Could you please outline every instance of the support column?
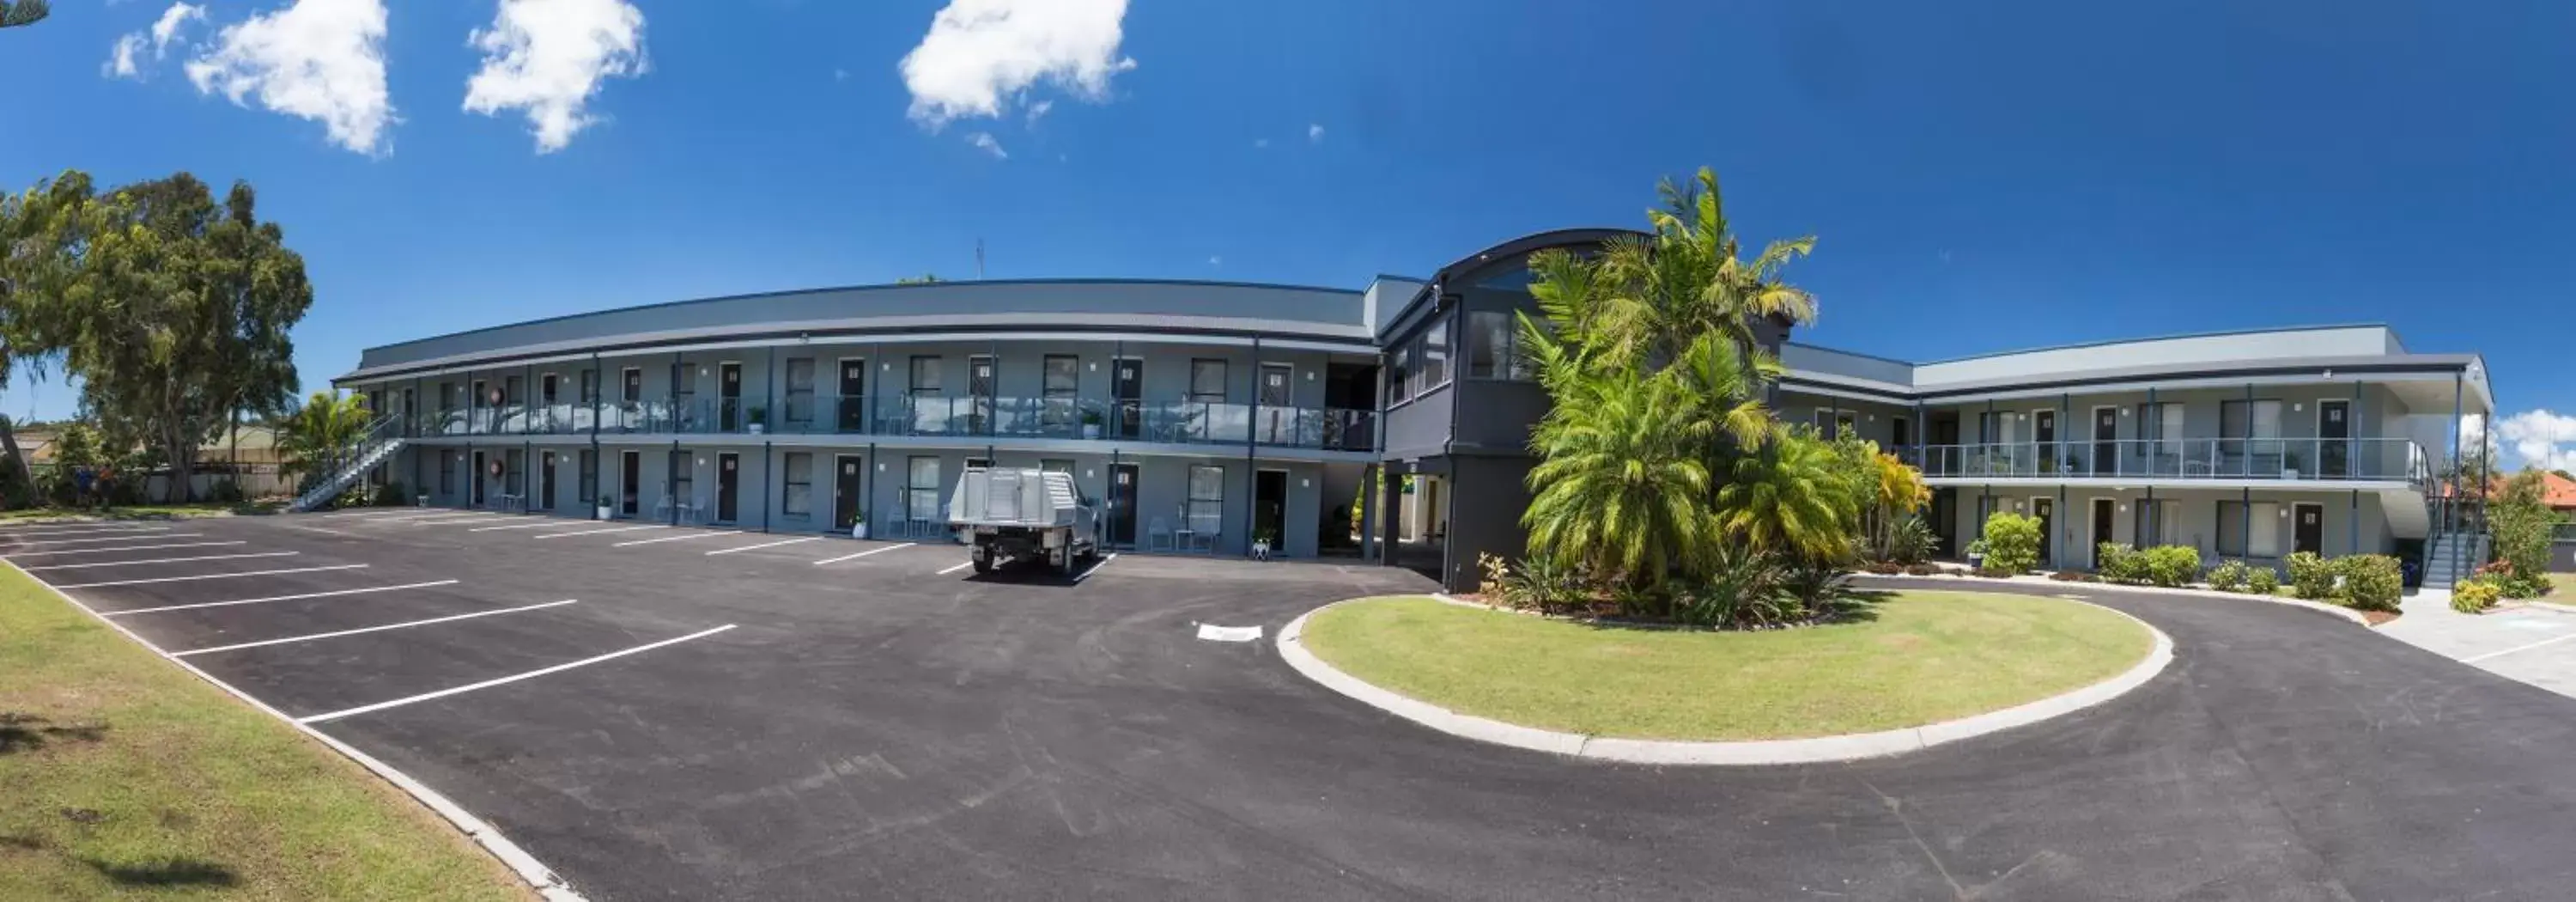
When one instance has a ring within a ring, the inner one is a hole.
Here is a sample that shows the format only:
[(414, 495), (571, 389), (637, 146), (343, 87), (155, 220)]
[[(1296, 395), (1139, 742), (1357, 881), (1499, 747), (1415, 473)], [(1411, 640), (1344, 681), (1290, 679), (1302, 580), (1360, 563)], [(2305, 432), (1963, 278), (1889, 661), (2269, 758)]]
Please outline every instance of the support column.
[[(2462, 460), (2464, 393), (2464, 381), (2459, 374), (2455, 374), (2454, 416), (2451, 433), (2452, 443), (2451, 457), (2453, 474), (2449, 480), (2454, 512), (2466, 499), (2463, 488), (2458, 485), (2465, 469), (2461, 464)], [(2456, 575), (2459, 568), (2460, 544), (2456, 540), (2451, 543), (2451, 550), (2447, 560), (2451, 574)], [(2480, 485), (2482, 495), (2486, 487)]]
[(2151, 483), (2145, 487), (2144, 516), (2140, 518), (2146, 525), (2147, 531), (2145, 535), (2133, 535), (2131, 546), (2138, 549), (2150, 547), (2150, 541), (2161, 533), (2161, 509), (2155, 504), (2154, 487)]
[(2359, 514), (2360, 492), (2356, 488), (2350, 492), (2350, 510), (2348, 518), (2348, 549), (2347, 554), (2357, 554), (2362, 553), (2358, 543), (2359, 529)]
[[(2251, 537), (2253, 519), (2251, 505), (2251, 490), (2249, 485), (2241, 488), (2241, 518), (2244, 524), (2244, 530), (2242, 536), (2245, 546), (2239, 559), (2250, 559), (2252, 546)], [(2221, 558), (2225, 557), (2222, 549)]]
[[(603, 488), (607, 463), (601, 448), (599, 437), (602, 403), (605, 393), (605, 374), (599, 353), (594, 352), (591, 361), (591, 394), (589, 401), (592, 414), (589, 436), (592, 482), (588, 491), (594, 496), (581, 499), (581, 506), (597, 516), (600, 497), (607, 494)], [(612, 506), (611, 517), (616, 512)]]
[(1372, 462), (1363, 466), (1363, 490), (1359, 504), (1360, 522), (1359, 526), (1362, 560), (1377, 559), (1380, 546), (1375, 529), (1379, 516), (1380, 503), (1375, 490), (1381, 469), (1381, 464)]
[[(862, 497), (859, 501), (858, 507), (862, 522), (877, 523), (880, 527), (886, 522), (875, 515), (873, 486), (875, 481), (874, 474), (883, 466), (877, 455), (877, 445), (872, 442), (867, 445), (867, 455), (863, 464), (862, 481)], [(871, 527), (870, 537), (877, 539), (887, 538), (886, 534), (877, 527)]]
[[(1253, 389), (1245, 443), (1246, 485), (1242, 535), (1248, 557), (1252, 545), (1256, 516), (1258, 481), (1257, 452), (1257, 440), (1260, 409), (1261, 338), (1256, 334), (1252, 339), (1252, 362), (1251, 373)], [(1293, 369), (1291, 387), (1293, 392)], [(1283, 546), (1285, 537), (1280, 539)]]
[[(763, 444), (764, 458), (763, 457), (762, 518), (761, 532), (766, 533), (771, 531), (770, 523), (772, 502), (778, 496), (773, 490), (773, 478), (776, 467), (776, 459), (771, 441), (765, 440)], [(809, 464), (809, 519), (811, 515), (811, 494), (810, 490), (811, 470)]]
[[(666, 459), (666, 483), (665, 496), (669, 501), (669, 518), (668, 525), (677, 526), (678, 507), (682, 500), (676, 497), (676, 480), (677, 470), (684, 465), (693, 466), (693, 458), (682, 458), (679, 440), (675, 438), (671, 443)], [(693, 492), (696, 485), (693, 470), (692, 477)]]

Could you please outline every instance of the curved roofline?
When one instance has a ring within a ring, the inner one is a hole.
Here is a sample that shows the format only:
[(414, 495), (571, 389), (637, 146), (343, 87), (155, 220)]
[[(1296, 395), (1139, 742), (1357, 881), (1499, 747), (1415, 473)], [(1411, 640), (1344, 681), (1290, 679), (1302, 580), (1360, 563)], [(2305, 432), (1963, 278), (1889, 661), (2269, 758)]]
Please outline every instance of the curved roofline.
[[(2367, 328), (2386, 329), (2393, 338), (2398, 335), (2393, 327), (2381, 322), (2356, 322), (2350, 323), (2248, 328), (2171, 334), (2129, 338), (2110, 339), (1982, 353), (1937, 360), (1914, 362), (1914, 366), (1929, 366), (2027, 354), (2162, 341), (2260, 334)], [(2401, 339), (2397, 342), (2401, 348), (2405, 345)]]
[(1448, 281), (1453, 272), (1488, 262), (1497, 257), (1506, 257), (1542, 249), (1580, 243), (1597, 244), (1612, 238), (1627, 236), (1652, 237), (1636, 229), (1609, 227), (1577, 227), (1537, 232), (1511, 239), (1470, 254), (1436, 270), (1430, 281), (1434, 285)]
[(568, 320), (597, 315), (773, 297), (851, 291), (910, 289), (934, 290), (949, 286), (1082, 285), (1112, 284), (1197, 286), (1322, 292), (1349, 295), (1363, 295), (1360, 289), (1272, 283), (1205, 280), (1130, 278), (1031, 278), (1007, 279), (944, 280), (926, 283), (882, 283), (791, 289), (721, 295), (598, 309), (491, 325), (362, 348), (362, 352)]

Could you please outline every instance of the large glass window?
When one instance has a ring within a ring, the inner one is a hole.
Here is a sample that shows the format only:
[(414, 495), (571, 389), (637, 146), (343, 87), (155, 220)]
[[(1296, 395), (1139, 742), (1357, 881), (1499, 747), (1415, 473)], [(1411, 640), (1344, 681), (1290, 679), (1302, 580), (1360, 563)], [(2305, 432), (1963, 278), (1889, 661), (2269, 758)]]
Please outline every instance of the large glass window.
[(1227, 361), (1210, 359), (1192, 359), (1190, 366), (1189, 399), (1197, 403), (1222, 403), (1226, 400)]
[(1389, 362), (1386, 368), (1387, 401), (1390, 406), (1408, 399), (1412, 396), (1408, 379), (1413, 357), (1409, 344), (1399, 344), (1389, 349)]
[(2218, 506), (2218, 552), (2221, 557), (2267, 559), (2280, 557), (2279, 504), (2272, 502), (2255, 502), (2250, 505), (2243, 502), (2221, 501)]
[(909, 361), (909, 393), (915, 397), (936, 396), (942, 392), (940, 358), (936, 356), (914, 356)]
[(943, 519), (940, 512), (940, 459), (935, 456), (914, 456), (907, 459), (907, 519), (919, 521), (938, 521)]
[(813, 459), (810, 453), (792, 452), (785, 455), (783, 471), (784, 489), (782, 497), (782, 512), (787, 517), (810, 518), (812, 511), (812, 473)]
[(1045, 355), (1042, 359), (1042, 425), (1053, 427), (1069, 426), (1076, 420), (1079, 371), (1079, 358), (1073, 355)]
[(810, 423), (815, 414), (816, 370), (815, 360), (811, 358), (792, 358), (785, 363), (785, 381), (786, 408), (784, 418), (789, 423)]
[(1472, 311), (1467, 314), (1466, 331), (1467, 377), (1474, 378), (1528, 380), (1534, 377), (1529, 362), (1521, 357), (1517, 320), (1512, 313), (1499, 311)]
[(587, 508), (598, 501), (600, 497), (598, 485), (598, 451), (585, 449), (579, 452), (579, 487), (580, 507)]
[(1448, 363), (1450, 354), (1448, 339), (1448, 323), (1445, 319), (1435, 323), (1425, 330), (1420, 340), (1422, 345), (1420, 373), (1421, 381), (1424, 390), (1434, 389), (1446, 385), (1449, 381)]
[(1199, 465), (1188, 468), (1188, 491), (1185, 518), (1189, 528), (1199, 537), (1212, 537), (1220, 534), (1223, 521), (1224, 487), (1224, 470), (1217, 466)]

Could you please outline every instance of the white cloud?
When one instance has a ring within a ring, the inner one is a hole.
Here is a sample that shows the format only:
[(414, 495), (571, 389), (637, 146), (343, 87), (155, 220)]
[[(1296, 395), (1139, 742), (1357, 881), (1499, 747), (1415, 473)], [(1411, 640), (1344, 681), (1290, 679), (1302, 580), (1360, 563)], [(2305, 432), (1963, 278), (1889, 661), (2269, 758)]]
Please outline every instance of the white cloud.
[(384, 56), (387, 16), (383, 0), (294, 0), (290, 5), (220, 29), (209, 48), (186, 65), (187, 74), (201, 93), (221, 93), (239, 106), (252, 94), (270, 111), (323, 122), (331, 140), (353, 151), (374, 154), (390, 151), (385, 129), (396, 120), (387, 89)]
[[(2541, 409), (2516, 414), (2502, 419), (2497, 425), (2498, 437), (2508, 444), (2522, 463), (2544, 469), (2567, 469), (2576, 472), (2576, 417)], [(2474, 419), (2463, 426), (2463, 444), (2475, 444), (2481, 432)]]
[(113, 47), (111, 58), (103, 68), (103, 73), (111, 77), (140, 79), (142, 75), (139, 61), (148, 43), (154, 61), (165, 58), (169, 47), (177, 38), (181, 28), (190, 21), (203, 21), (206, 17), (204, 7), (182, 2), (170, 6), (148, 30), (132, 32), (121, 36)]
[(1119, 55), (1126, 0), (953, 0), (937, 14), (923, 40), (900, 61), (899, 70), (912, 99), (907, 115), (934, 131), (957, 119), (1001, 116), (1011, 103), (1040, 81), (1050, 82), (1078, 98), (1095, 102), (1106, 99), (1112, 75), (1135, 67), (1135, 60)]
[(1223, 262), (1222, 256), (1212, 256), (1208, 258), (1208, 264), (1212, 266), (1221, 266)]
[(1040, 118), (1052, 110), (1054, 104), (1052, 100), (1041, 100), (1028, 105), (1026, 115), (1026, 124), (1033, 129)]
[(578, 132), (599, 120), (584, 110), (607, 77), (638, 77), (649, 69), (644, 46), (645, 17), (637, 7), (624, 0), (499, 0), (492, 26), (471, 33), (468, 41), (483, 53), (482, 66), (468, 81), (464, 110), (493, 116), (510, 109), (522, 110), (532, 126), (540, 154), (563, 149)]
[(1257, 149), (1267, 149), (1270, 145), (1270, 139), (1265, 138), (1258, 138), (1253, 141), (1253, 147)]
[(1310, 124), (1307, 130), (1307, 138), (1310, 143), (1320, 143), (1324, 136), (1325, 131), (1324, 127), (1319, 124)]
[(968, 141), (971, 145), (988, 152), (997, 159), (1008, 159), (1008, 153), (994, 137), (988, 133), (982, 132), (975, 132), (968, 135)]

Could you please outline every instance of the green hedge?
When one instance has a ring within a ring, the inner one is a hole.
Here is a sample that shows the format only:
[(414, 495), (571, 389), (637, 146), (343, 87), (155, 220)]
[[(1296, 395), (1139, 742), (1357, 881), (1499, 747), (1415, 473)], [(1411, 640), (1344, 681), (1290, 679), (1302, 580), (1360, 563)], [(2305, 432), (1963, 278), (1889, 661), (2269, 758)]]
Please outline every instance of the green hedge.
[(2035, 569), (2039, 562), (2039, 548), (2042, 531), (2038, 518), (1998, 511), (1987, 519), (1982, 537), (1987, 549), (1982, 569), (1990, 575), (2015, 575)]

